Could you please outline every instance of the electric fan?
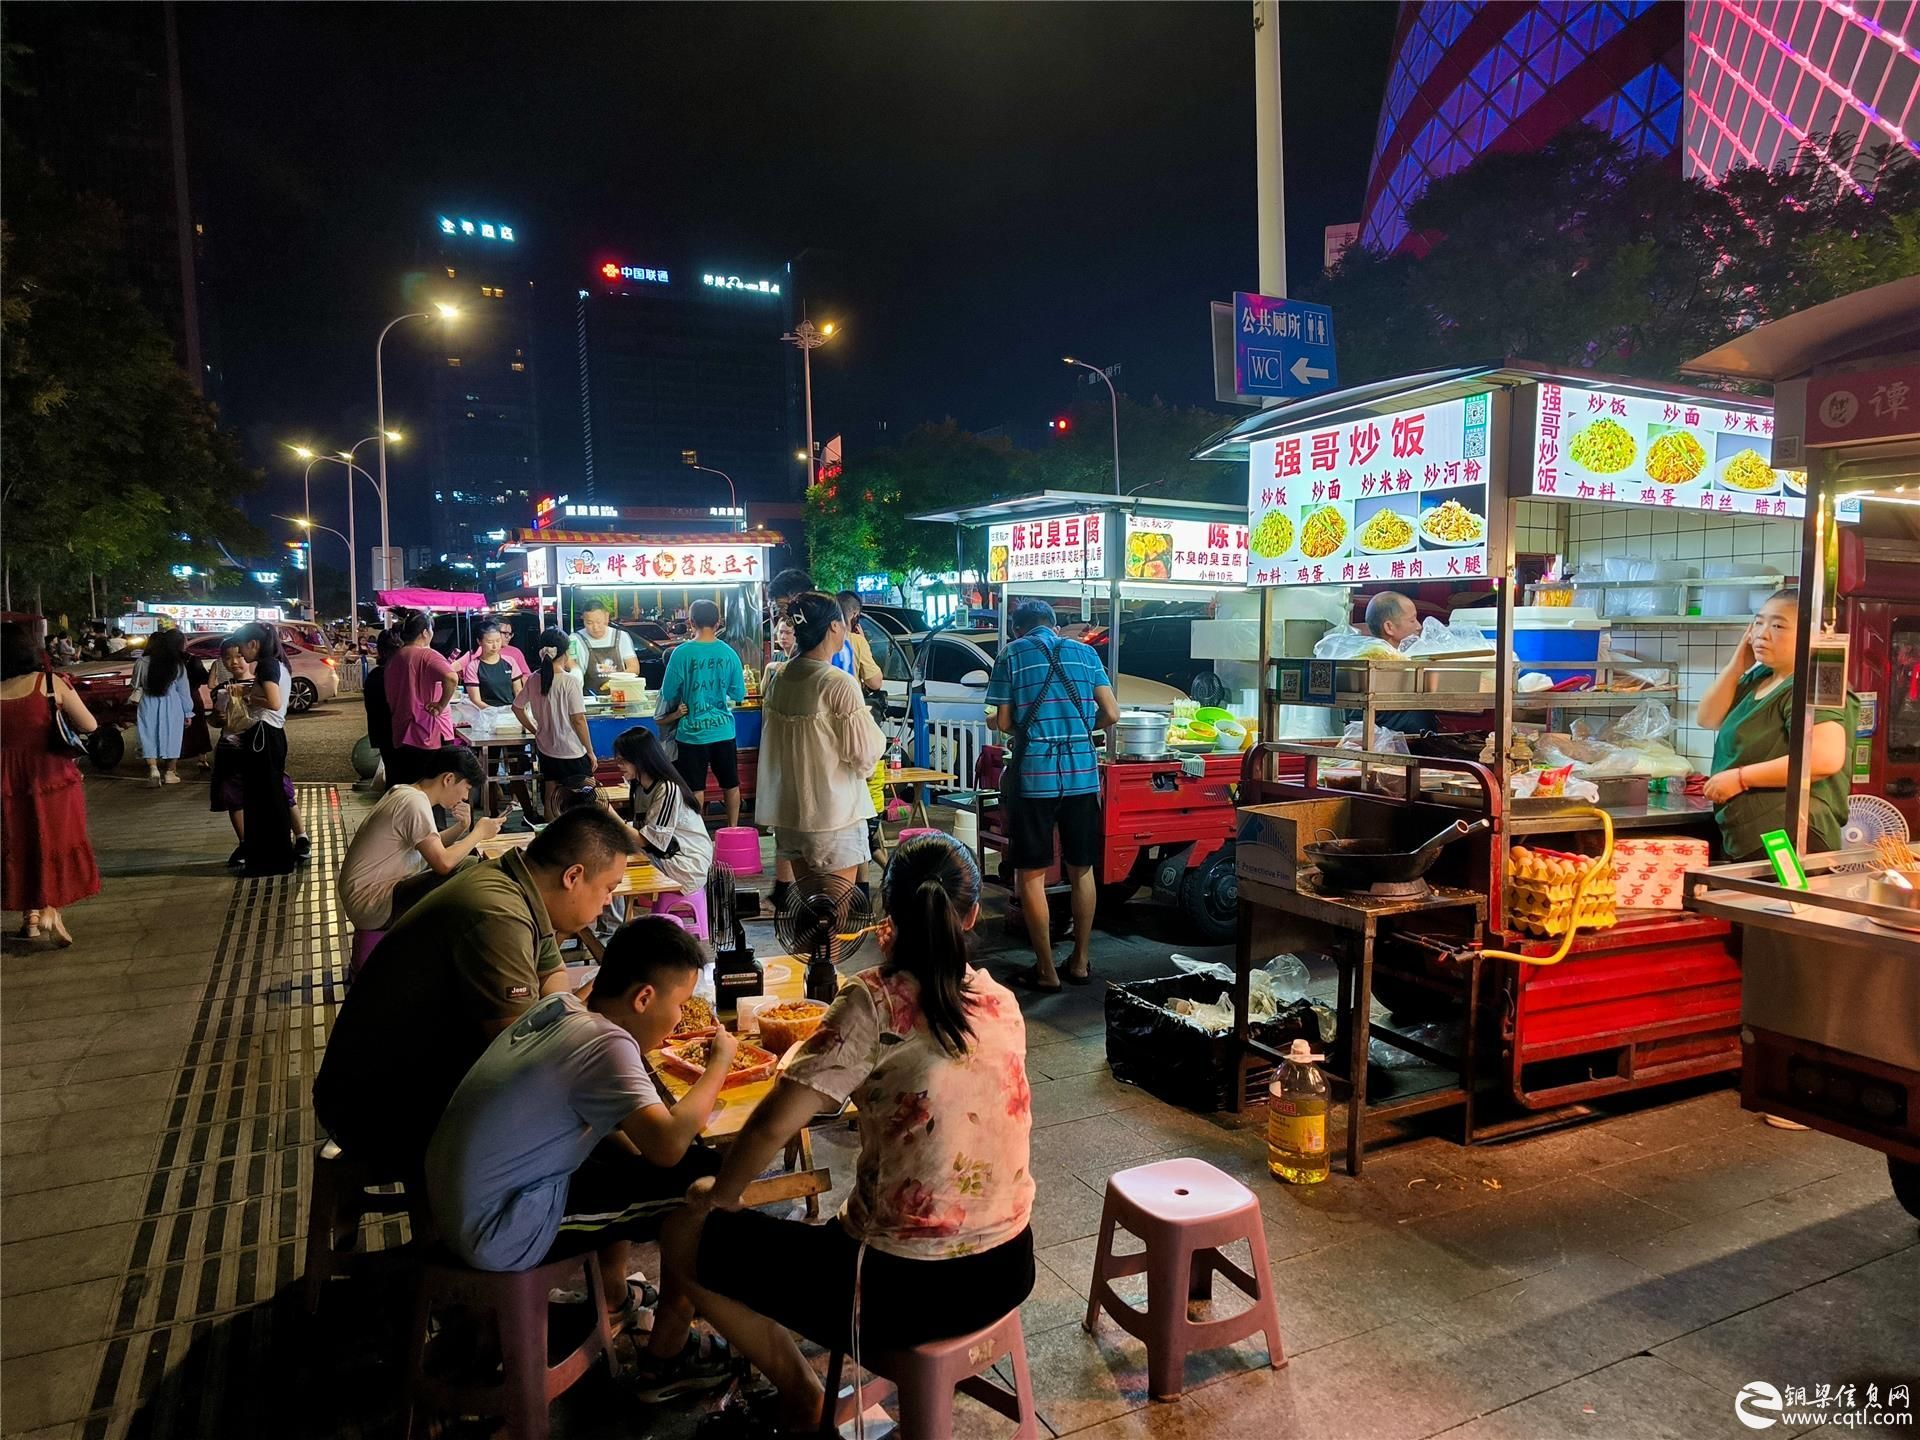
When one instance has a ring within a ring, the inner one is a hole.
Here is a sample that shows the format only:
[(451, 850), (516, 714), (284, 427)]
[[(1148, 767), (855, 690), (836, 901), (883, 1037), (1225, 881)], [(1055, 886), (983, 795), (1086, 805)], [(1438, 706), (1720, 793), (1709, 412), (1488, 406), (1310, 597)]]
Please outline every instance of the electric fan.
[(829, 874), (804, 876), (795, 881), (774, 919), (775, 933), (788, 954), (807, 957), (805, 997), (831, 1003), (838, 992), (836, 964), (856, 952), (876, 923), (868, 897), (854, 884), (838, 876)]
[(1910, 839), (1909, 827), (1904, 816), (1893, 804), (1881, 797), (1870, 795), (1853, 795), (1848, 798), (1847, 818), (1842, 837), (1844, 846), (1849, 849), (1875, 846), (1883, 838), (1889, 837), (1904, 843)]

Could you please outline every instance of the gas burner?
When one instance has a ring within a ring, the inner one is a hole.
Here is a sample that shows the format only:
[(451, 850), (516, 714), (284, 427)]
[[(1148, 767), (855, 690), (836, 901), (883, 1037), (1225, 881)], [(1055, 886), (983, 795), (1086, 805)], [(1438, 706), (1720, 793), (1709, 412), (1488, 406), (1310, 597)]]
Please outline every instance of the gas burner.
[(1375, 897), (1400, 899), (1424, 897), (1431, 893), (1429, 884), (1423, 877), (1413, 880), (1397, 882), (1382, 881), (1371, 884), (1364, 893)]

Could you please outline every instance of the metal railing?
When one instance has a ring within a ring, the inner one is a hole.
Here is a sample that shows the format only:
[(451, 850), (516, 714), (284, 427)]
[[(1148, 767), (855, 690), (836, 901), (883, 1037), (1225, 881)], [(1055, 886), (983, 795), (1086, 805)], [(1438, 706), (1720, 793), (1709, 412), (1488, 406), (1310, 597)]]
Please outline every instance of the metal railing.
[(930, 768), (947, 772), (957, 776), (956, 788), (971, 789), (974, 785), (975, 766), (982, 747), (991, 743), (990, 727), (983, 721), (929, 720), (927, 724), (928, 757), (927, 762)]

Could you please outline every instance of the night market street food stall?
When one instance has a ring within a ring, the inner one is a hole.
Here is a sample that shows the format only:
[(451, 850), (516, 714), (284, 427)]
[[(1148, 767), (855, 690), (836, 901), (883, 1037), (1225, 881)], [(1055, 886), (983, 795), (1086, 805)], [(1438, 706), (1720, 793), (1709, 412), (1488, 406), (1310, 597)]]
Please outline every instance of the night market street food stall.
[[(1526, 1126), (1574, 1112), (1588, 1099), (1738, 1066), (1740, 969), (1727, 921), (1680, 908), (1680, 876), (1717, 842), (1713, 806), (1684, 790), (1690, 717), (1700, 667), (1722, 664), (1748, 620), (1753, 591), (1781, 584), (1763, 565), (1766, 537), (1802, 509), (1798, 479), (1771, 470), (1769, 406), (1746, 397), (1510, 363), (1431, 372), (1325, 394), (1264, 410), (1217, 436), (1196, 454), (1249, 465), (1250, 584), (1261, 593), (1262, 741), (1246, 756), (1238, 846), (1236, 1032), (1242, 1046), (1240, 1087), (1279, 1058), (1247, 1029), (1251, 970), (1268, 955), (1297, 948), (1329, 953), (1339, 965), (1339, 1035), (1331, 1049), (1348, 1098), (1348, 1170), (1361, 1169), (1366, 1116), (1459, 1108), (1466, 1141), (1488, 1135), (1475, 1110), (1497, 1094)], [(1408, 653), (1353, 630), (1357, 599), (1385, 589), (1405, 595), (1429, 612)], [(1376, 1039), (1408, 1060), (1386, 1099), (1369, 1103), (1368, 1046)], [(1393, 1012), (1390, 1025), (1369, 1020), (1374, 997)], [(1330, 738), (1349, 713), (1352, 749)], [(1568, 577), (1555, 558), (1584, 562)]]
[[(1201, 705), (1177, 689), (1129, 674), (1122, 636), (1142, 610), (1191, 608), (1194, 655), (1214, 656), (1201, 639), (1213, 628), (1222, 598), (1243, 599), (1249, 542), (1245, 513), (1239, 507), (1083, 492), (1050, 491), (918, 516), (919, 520), (986, 532), (988, 585), (994, 594), (999, 626), (994, 651), (1008, 642), (1011, 611), (1024, 598), (1054, 603), (1067, 634), (1079, 623), (1102, 652), (1122, 710), (1121, 724), (1100, 755), (1104, 853), (1097, 877), (1106, 905), (1121, 903), (1142, 888), (1183, 907), (1199, 938), (1218, 942), (1231, 936), (1236, 915), (1231, 847), (1240, 756), (1252, 737), (1248, 711)], [(983, 872), (993, 876), (1002, 867), (986, 865), (986, 853), (1007, 847), (996, 794), (1000, 757), (997, 750), (981, 758), (978, 839)]]
[[(722, 610), (721, 639), (739, 654), (747, 675), (748, 700), (735, 713), (740, 778), (744, 799), (753, 796), (760, 733), (759, 678), (767, 662), (766, 587), (771, 550), (783, 541), (778, 533), (765, 530), (679, 534), (624, 534), (533, 529), (516, 532), (506, 549), (523, 556), (522, 592), (546, 623), (572, 633), (580, 627), (580, 613), (594, 600), (612, 607), (616, 624), (626, 617), (681, 614), (694, 600), (713, 600)], [(610, 757), (617, 734), (637, 724), (658, 731), (652, 711), (658, 697), (634, 677), (616, 677), (607, 694), (588, 697), (588, 727), (597, 755)], [(717, 803), (721, 794), (710, 778), (707, 798)]]
[[(1736, 923), (1743, 942), (1742, 1105), (1885, 1152), (1894, 1192), (1909, 1213), (1920, 1215), (1920, 870), (1909, 842), (1909, 808), (1867, 803), (1836, 852), (1808, 854), (1813, 717), (1841, 686), (1874, 679), (1873, 660), (1884, 659), (1885, 619), (1845, 592), (1873, 570), (1911, 568), (1920, 544), (1920, 333), (1920, 278), (1911, 278), (1833, 301), (1755, 329), (1690, 364), (1688, 370), (1772, 384), (1779, 422), (1772, 455), (1807, 467), (1808, 491), (1785, 830), (1769, 838), (1767, 861), (1704, 868), (1686, 878), (1686, 904), (1694, 912)], [(1911, 737), (1873, 737), (1867, 794), (1884, 803), (1889, 786), (1873, 784), (1872, 765)], [(1894, 633), (1911, 633), (1919, 608), (1911, 592), (1891, 600)], [(1903, 693), (1881, 699), (1883, 729), (1916, 702), (1910, 678)]]

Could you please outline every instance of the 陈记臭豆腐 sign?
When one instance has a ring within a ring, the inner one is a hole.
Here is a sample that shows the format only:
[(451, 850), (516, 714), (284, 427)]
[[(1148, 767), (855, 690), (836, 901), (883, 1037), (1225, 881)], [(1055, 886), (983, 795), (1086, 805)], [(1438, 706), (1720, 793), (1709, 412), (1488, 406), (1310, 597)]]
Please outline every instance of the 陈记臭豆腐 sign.
[(1087, 513), (989, 526), (988, 584), (1107, 578), (1104, 521), (1102, 515)]
[(1248, 530), (1246, 524), (1182, 519), (1159, 516), (1129, 515), (1126, 522), (1127, 538), (1124, 576), (1131, 580), (1240, 586), (1247, 582)]
[(1537, 387), (1531, 495), (1557, 500), (1691, 510), (1696, 512), (1788, 518), (1805, 515), (1805, 472), (1776, 469), (1771, 462), (1773, 418), (1770, 412), (1713, 405), (1688, 398), (1648, 396), (1598, 388), (1542, 383)]
[(1348, 420), (1249, 443), (1248, 583), (1255, 586), (1369, 583), (1459, 578), (1488, 575), (1490, 393), (1382, 415)]
[(557, 547), (557, 583), (562, 586), (613, 585), (686, 585), (744, 583), (765, 579), (765, 561), (762, 547), (730, 545)]

